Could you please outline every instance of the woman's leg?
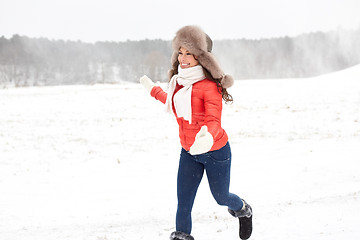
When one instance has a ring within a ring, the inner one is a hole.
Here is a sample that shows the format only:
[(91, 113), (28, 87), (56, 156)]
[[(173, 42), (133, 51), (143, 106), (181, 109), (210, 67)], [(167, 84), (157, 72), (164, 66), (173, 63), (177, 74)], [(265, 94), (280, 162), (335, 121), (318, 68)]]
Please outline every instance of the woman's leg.
[(180, 159), (178, 172), (177, 185), (178, 206), (177, 210), (176, 219), (176, 230), (187, 234), (191, 234), (192, 224), (191, 213), (193, 205), (197, 190), (203, 176), (204, 168), (203, 164), (196, 162), (194, 157), (187, 152), (182, 148)]
[(224, 147), (216, 151), (209, 152), (207, 155), (208, 158), (205, 165), (206, 172), (208, 179), (209, 185), (213, 196), (219, 205), (227, 206), (235, 211), (241, 209), (243, 205), (243, 201), (236, 195), (229, 192), (230, 181), (231, 161), (231, 150), (228, 142)]

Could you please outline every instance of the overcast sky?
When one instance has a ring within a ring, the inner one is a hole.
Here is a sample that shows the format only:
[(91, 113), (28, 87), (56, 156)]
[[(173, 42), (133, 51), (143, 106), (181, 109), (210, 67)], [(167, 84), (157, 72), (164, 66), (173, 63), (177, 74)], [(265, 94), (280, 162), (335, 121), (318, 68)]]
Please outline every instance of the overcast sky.
[(87, 42), (106, 41), (118, 41), (147, 39), (172, 39), (176, 31), (182, 26), (192, 24), (198, 25), (214, 39), (245, 38), (279, 37), (287, 35), (292, 36), (307, 32), (335, 30), (340, 27), (346, 29), (355, 29), (360, 28), (360, 0), (219, 0), (215, 1), (209, 0), (174, 1), (170, 0), (31, 0), (0, 0), (0, 35), (9, 38), (14, 34), (24, 35), (31, 37), (44, 37), (52, 39), (79, 40)]

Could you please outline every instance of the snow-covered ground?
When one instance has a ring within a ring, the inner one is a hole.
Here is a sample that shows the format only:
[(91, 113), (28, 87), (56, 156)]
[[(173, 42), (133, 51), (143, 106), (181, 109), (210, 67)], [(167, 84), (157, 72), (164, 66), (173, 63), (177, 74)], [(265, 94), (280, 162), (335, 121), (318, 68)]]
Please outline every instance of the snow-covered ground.
[[(162, 104), (152, 99), (140, 85), (127, 83), (115, 85), (76, 86), (6, 89), (0, 89), (0, 240), (7, 240), (81, 240), (105, 240), (168, 239), (170, 233), (174, 230), (176, 206), (176, 175), (180, 148), (176, 123), (172, 115), (165, 113)], [(261, 80), (237, 81), (233, 88), (229, 89), (235, 100), (232, 105), (224, 105), (223, 126), (229, 134), (233, 157), (231, 191), (246, 199), (254, 209), (254, 231), (251, 239), (274, 239), (278, 240), (317, 239), (360, 239), (360, 65), (340, 72), (309, 79)], [(193, 234), (196, 240), (237, 239), (238, 222), (227, 213), (227, 209), (216, 204), (211, 195), (204, 175), (193, 210)]]

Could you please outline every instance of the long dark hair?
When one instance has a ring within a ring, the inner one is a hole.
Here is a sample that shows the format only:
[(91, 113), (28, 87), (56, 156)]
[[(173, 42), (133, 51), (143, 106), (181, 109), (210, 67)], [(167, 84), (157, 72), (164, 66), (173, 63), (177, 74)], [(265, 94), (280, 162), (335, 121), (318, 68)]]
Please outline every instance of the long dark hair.
[[(232, 95), (229, 94), (226, 88), (223, 88), (222, 84), (221, 83), (221, 79), (214, 79), (207, 69), (203, 68), (204, 73), (205, 77), (211, 81), (215, 82), (218, 88), (219, 93), (223, 94), (222, 95), (222, 99), (226, 102), (224, 103), (229, 104), (233, 103), (233, 99)], [(178, 67), (179, 63), (180, 62), (176, 61), (173, 66), (173, 67), (170, 71), (169, 78), (169, 82), (173, 76), (177, 74), (178, 74)]]

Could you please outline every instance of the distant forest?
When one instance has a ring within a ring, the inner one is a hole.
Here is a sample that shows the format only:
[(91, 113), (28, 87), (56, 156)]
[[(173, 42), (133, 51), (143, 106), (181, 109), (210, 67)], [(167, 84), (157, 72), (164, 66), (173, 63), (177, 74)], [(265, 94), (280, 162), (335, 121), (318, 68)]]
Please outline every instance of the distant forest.
[[(37, 86), (106, 83), (136, 82), (144, 73), (156, 81), (167, 81), (167, 72), (170, 67), (170, 59), (172, 52), (170, 41), (159, 40), (150, 40), (115, 42), (106, 42), (86, 43), (78, 41), (51, 40), (44, 38), (31, 38), (24, 36), (14, 35), (9, 39), (0, 36), (0, 86)], [(360, 28), (356, 30), (343, 30), (309, 33), (290, 38), (290, 37), (251, 40), (247, 39), (223, 40), (214, 41), (214, 53), (225, 72), (232, 75), (236, 79), (296, 78), (314, 76), (343, 69), (360, 63)]]

